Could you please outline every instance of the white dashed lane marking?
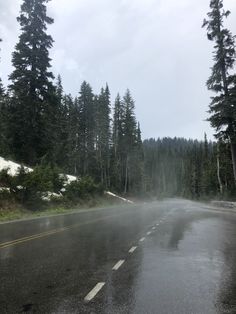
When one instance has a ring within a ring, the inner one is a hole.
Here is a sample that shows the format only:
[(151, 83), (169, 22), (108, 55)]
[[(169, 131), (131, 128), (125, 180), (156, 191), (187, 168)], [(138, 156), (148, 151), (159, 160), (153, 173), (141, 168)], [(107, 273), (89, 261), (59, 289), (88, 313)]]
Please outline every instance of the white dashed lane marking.
[[(84, 299), (84, 301), (88, 302), (92, 300), (99, 292), (104, 286), (105, 284), (105, 282), (99, 282), (87, 295)], [(124, 264), (125, 260), (120, 260), (113, 266), (114, 267), (111, 269), (116, 271)], [(137, 246), (134, 246), (130, 248), (129, 253), (133, 254), (132, 253), (137, 249)], [(142, 242), (147, 238), (143, 237), (138, 241)], [(148, 230), (147, 235), (150, 235), (151, 233), (151, 231), (149, 231)], [(155, 230), (156, 228), (157, 227), (152, 227), (152, 230)], [(159, 223), (156, 223), (156, 226), (159, 226)], [(160, 223), (162, 223), (162, 220), (160, 220)], [(163, 218), (163, 222), (165, 219), (166, 218)]]
[(84, 301), (88, 302), (92, 300), (103, 287), (105, 284), (105, 282), (101, 282), (97, 284), (88, 294), (84, 299)]
[(133, 253), (137, 248), (137, 246), (132, 247), (129, 251), (129, 253)]
[(126, 260), (122, 260), (118, 261), (113, 267), (112, 270), (116, 270), (115, 271), (119, 269), (123, 264), (125, 261)]

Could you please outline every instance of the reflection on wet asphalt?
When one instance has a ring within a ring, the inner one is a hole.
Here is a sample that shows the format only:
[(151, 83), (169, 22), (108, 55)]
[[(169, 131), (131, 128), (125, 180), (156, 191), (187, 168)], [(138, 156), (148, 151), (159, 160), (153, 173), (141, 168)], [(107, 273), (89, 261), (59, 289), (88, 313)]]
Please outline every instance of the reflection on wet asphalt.
[(166, 201), (104, 210), (0, 225), (0, 244), (61, 228), (68, 228), (57, 233), (15, 244), (0, 248), (0, 313), (146, 313), (184, 313), (236, 313), (236, 214), (220, 212), (206, 209), (203, 204), (180, 200), (168, 200)]

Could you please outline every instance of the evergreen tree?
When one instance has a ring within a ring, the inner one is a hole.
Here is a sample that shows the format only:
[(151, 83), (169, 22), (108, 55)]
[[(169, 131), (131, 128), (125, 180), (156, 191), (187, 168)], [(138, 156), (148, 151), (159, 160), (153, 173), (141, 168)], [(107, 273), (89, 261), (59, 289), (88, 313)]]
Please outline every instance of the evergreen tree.
[(95, 134), (95, 112), (94, 97), (91, 86), (86, 82), (84, 81), (81, 86), (80, 95), (78, 99), (79, 111), (79, 135), (78, 133), (79, 141), (79, 171), (80, 175), (89, 175), (93, 176), (96, 171), (95, 145), (96, 141)]
[(4, 90), (1, 78), (0, 79), (0, 96), (1, 98), (4, 94)]
[[(4, 94), (4, 90), (1, 77), (0, 78), (0, 97)], [(1, 44), (2, 40), (0, 37), (0, 42)], [(0, 60), (1, 62), (1, 57)], [(1, 48), (0, 50), (1, 52)]]
[(71, 174), (76, 176), (81, 175), (80, 171), (79, 162), (80, 150), (79, 152), (80, 147), (79, 140), (79, 103), (78, 98), (73, 99), (71, 95), (65, 95), (64, 98), (64, 106), (68, 109), (66, 109), (68, 113), (67, 120), (67, 132), (68, 134), (67, 143), (65, 146), (66, 153), (67, 159), (66, 163), (67, 167), (67, 172)]
[(134, 110), (135, 106), (134, 101), (129, 90), (127, 90), (123, 98), (124, 113), (123, 128), (123, 139), (122, 143), (123, 153), (123, 159), (122, 164), (123, 162), (124, 180), (124, 193), (126, 194), (131, 188), (133, 181), (133, 166), (132, 168), (134, 150), (136, 141), (137, 130), (136, 121)]
[(122, 129), (122, 124), (123, 114), (124, 116), (123, 108), (121, 102), (120, 95), (118, 94), (115, 100), (114, 110), (113, 121), (113, 132), (112, 136), (114, 155), (116, 159), (117, 155), (117, 154), (119, 150), (120, 142), (121, 144), (123, 134)]
[(225, 139), (230, 142), (235, 181), (236, 179), (236, 75), (231, 73), (235, 63), (235, 38), (229, 30), (224, 27), (224, 22), (231, 12), (223, 10), (223, 0), (211, 0), (210, 5), (211, 10), (208, 14), (208, 20), (204, 20), (203, 27), (207, 27), (207, 35), (209, 40), (215, 42), (213, 59), (215, 63), (212, 69), (212, 73), (207, 82), (208, 89), (213, 91), (219, 95), (213, 97), (210, 106), (211, 117), (209, 119), (213, 127), (216, 128), (217, 134), (216, 133), (217, 138)]
[(55, 91), (52, 83), (53, 75), (49, 70), (51, 66), (50, 64), (49, 51), (53, 43), (52, 37), (46, 33), (47, 25), (53, 24), (53, 19), (47, 16), (46, 4), (49, 0), (24, 0), (21, 9), (20, 15), (17, 19), (21, 27), (21, 33), (12, 58), (12, 63), (15, 69), (10, 76), (12, 83), (9, 87), (12, 95), (9, 135), (13, 154), (18, 161), (30, 164), (35, 164), (43, 156), (49, 152), (53, 141), (51, 137), (53, 125), (53, 116), (55, 112), (56, 101), (55, 98)]
[(142, 191), (143, 187), (143, 179), (144, 175), (143, 166), (144, 156), (141, 135), (140, 125), (136, 123), (135, 111), (135, 104), (133, 99), (129, 90), (127, 90), (122, 100), (118, 94), (115, 101), (113, 117), (112, 140), (111, 167), (111, 183), (112, 188), (120, 193), (138, 193)]
[(122, 159), (123, 153), (122, 151), (123, 133), (124, 108), (121, 101), (120, 95), (118, 94), (115, 100), (113, 117), (112, 138), (112, 144), (111, 165), (111, 172), (112, 170), (111, 177), (112, 186), (116, 191), (120, 192), (123, 191), (121, 187), (122, 185)]
[(136, 193), (140, 193), (143, 192), (144, 174), (144, 156), (142, 139), (141, 134), (140, 123), (138, 123), (136, 133), (136, 139), (134, 147), (132, 165), (131, 163), (132, 183), (132, 192), (136, 194)]
[(56, 94), (58, 98), (59, 104), (62, 105), (63, 97), (63, 93), (64, 95), (63, 89), (61, 76), (60, 73), (57, 77), (56, 88)]
[(218, 170), (217, 168), (218, 174), (218, 189), (221, 193), (222, 197), (227, 197), (235, 193), (234, 183), (233, 185), (234, 180), (232, 170), (232, 165), (230, 148), (230, 144), (225, 142), (221, 140), (219, 140), (217, 144), (217, 152)]
[[(8, 154), (8, 147), (9, 149), (7, 135), (8, 121), (9, 117), (8, 116), (8, 108), (9, 98), (7, 94), (4, 89), (1, 78), (0, 76), (0, 155), (4, 157), (6, 157)], [(2, 40), (0, 37), (0, 42), (2, 42)], [(1, 58), (0, 60), (1, 62)]]
[(208, 195), (209, 193), (209, 157), (209, 146), (207, 136), (208, 135), (204, 134), (203, 156), (202, 167), (202, 176), (201, 180), (202, 192), (203, 194)]
[(97, 158), (99, 166), (100, 178), (100, 182), (107, 188), (110, 184), (110, 175), (109, 171), (110, 165), (110, 93), (107, 85), (105, 91), (102, 87), (100, 94), (97, 99), (96, 104), (96, 134)]
[(67, 149), (68, 147), (68, 141), (69, 133), (68, 126), (69, 110), (69, 106), (67, 102), (68, 99), (70, 104), (70, 95), (69, 98), (64, 96), (64, 92), (63, 90), (61, 77), (62, 76), (58, 75), (56, 85), (56, 92), (55, 90), (56, 95), (57, 105), (55, 106), (54, 119), (54, 124), (55, 136), (54, 149), (55, 161), (58, 166), (63, 169), (67, 169), (68, 159), (67, 161), (68, 155)]

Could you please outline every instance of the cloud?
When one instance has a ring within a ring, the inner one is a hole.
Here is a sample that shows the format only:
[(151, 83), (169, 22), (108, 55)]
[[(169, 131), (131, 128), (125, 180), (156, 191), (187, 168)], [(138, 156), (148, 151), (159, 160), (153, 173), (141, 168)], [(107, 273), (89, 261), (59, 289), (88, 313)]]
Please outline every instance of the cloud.
[[(108, 81), (113, 99), (118, 91), (122, 94), (128, 86), (136, 100), (137, 116), (141, 123), (144, 137), (165, 136), (182, 136), (198, 138), (202, 138), (205, 131), (211, 136), (214, 132), (210, 128), (209, 123), (205, 122), (210, 97), (210, 93), (206, 90), (205, 82), (210, 74), (210, 66), (212, 65), (211, 54), (213, 47), (207, 40), (205, 30), (201, 29), (202, 21), (209, 9), (209, 0), (99, 0), (69, 0), (52, 0), (48, 5), (49, 15), (55, 19), (55, 23), (47, 30), (53, 37), (55, 41), (51, 54), (54, 74), (62, 74), (65, 91), (77, 96), (82, 80), (89, 81), (97, 93)], [(17, 0), (0, 1), (0, 31), (5, 39), (2, 45), (0, 69), (5, 82), (11, 70), (11, 53), (17, 40), (18, 26), (15, 19), (21, 2)], [(227, 26), (236, 34), (236, 0), (225, 0), (225, 7), (230, 9), (232, 13), (227, 22)]]

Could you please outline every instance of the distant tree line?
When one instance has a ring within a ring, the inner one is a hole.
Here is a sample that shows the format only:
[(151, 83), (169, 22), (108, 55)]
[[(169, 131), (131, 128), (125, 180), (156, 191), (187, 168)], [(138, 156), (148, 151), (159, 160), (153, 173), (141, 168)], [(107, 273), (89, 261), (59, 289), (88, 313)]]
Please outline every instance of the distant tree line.
[(205, 136), (205, 141), (189, 140), (178, 138), (173, 138), (153, 139), (145, 140), (143, 144), (145, 159), (144, 165), (145, 181), (145, 191), (147, 195), (153, 195), (161, 197), (174, 196), (197, 199), (206, 198), (219, 196), (232, 198), (235, 194), (235, 190), (234, 179), (232, 169), (232, 163), (229, 144), (222, 142), (217, 143), (213, 142), (209, 142)]
[(55, 79), (51, 70), (51, 62), (49, 51), (53, 44), (53, 39), (47, 32), (47, 26), (53, 23), (53, 19), (47, 16), (47, 0), (24, 0), (17, 20), (21, 28), (19, 40), (12, 55), (13, 72), (9, 75), (10, 85), (5, 89), (0, 79), (0, 155), (30, 166), (34, 166), (47, 163), (53, 164), (62, 172), (80, 177), (90, 177), (106, 189), (125, 194), (136, 195), (173, 196), (173, 195), (197, 198), (208, 195), (231, 195), (235, 192), (233, 170), (236, 166), (235, 154), (236, 146), (236, 105), (236, 78), (231, 73), (235, 60), (234, 39), (231, 33), (222, 27), (223, 19), (230, 13), (222, 11), (222, 0), (211, 0), (212, 12), (208, 13), (209, 20), (203, 22), (208, 29), (208, 39), (216, 41), (214, 60), (216, 61), (212, 75), (208, 82), (208, 87), (220, 94), (213, 98), (210, 108), (212, 125), (217, 129), (218, 143), (207, 142), (206, 136), (204, 142), (181, 139), (152, 139), (142, 142), (140, 126), (135, 117), (135, 104), (129, 89), (122, 98), (118, 93), (113, 105), (111, 99), (108, 85), (102, 88), (99, 94), (94, 93), (89, 83), (84, 81), (81, 85), (76, 98), (64, 92), (60, 75)]

